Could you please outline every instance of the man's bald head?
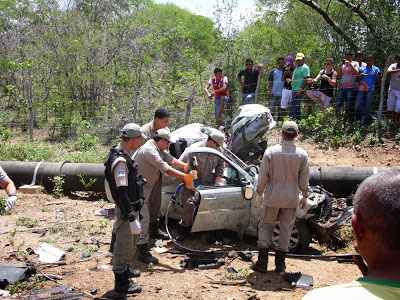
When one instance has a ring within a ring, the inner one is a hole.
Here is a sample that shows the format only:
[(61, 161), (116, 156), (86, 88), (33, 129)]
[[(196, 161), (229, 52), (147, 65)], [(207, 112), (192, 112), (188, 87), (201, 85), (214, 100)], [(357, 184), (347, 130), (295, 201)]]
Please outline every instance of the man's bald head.
[(366, 179), (358, 188), (354, 198), (354, 213), (360, 220), (364, 228), (374, 234), (382, 242), (381, 245), (388, 250), (393, 251), (400, 251), (400, 236), (399, 232), (400, 226), (400, 170), (392, 170), (374, 175)]

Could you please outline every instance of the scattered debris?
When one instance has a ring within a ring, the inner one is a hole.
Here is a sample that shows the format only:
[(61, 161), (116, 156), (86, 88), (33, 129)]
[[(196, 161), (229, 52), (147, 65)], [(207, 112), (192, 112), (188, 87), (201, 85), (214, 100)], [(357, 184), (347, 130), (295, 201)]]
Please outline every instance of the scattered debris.
[(0, 289), (0, 297), (9, 297), (10, 296), (10, 292), (5, 290)]
[(166, 253), (170, 251), (171, 250), (165, 247), (155, 247), (154, 250), (156, 253), (161, 254), (162, 254)]
[(115, 215), (115, 208), (101, 208), (101, 209), (97, 211), (95, 215), (97, 216), (101, 216), (111, 220), (114, 219)]
[(301, 272), (297, 272), (295, 273), (287, 273), (284, 275), (284, 279), (291, 284), (292, 287), (300, 288), (308, 290), (313, 288), (313, 277), (308, 275), (302, 274)]
[(227, 272), (232, 274), (236, 274), (239, 272), (233, 267), (228, 267), (226, 270)]
[(183, 268), (192, 269), (196, 268), (201, 269), (209, 269), (218, 268), (224, 264), (225, 262), (223, 258), (219, 258), (211, 255), (196, 255), (192, 253), (193, 254), (187, 254), (181, 262), (181, 267)]
[(253, 256), (253, 252), (251, 251), (241, 251), (239, 252), (238, 253), (239, 256), (243, 261), (247, 262), (251, 262)]
[(65, 260), (65, 252), (47, 243), (41, 243), (39, 247), (35, 252), (39, 256), (39, 260), (44, 263), (56, 263)]
[(254, 294), (250, 296), (246, 299), (249, 300), (260, 300), (260, 297), (256, 294)]
[(228, 252), (228, 257), (230, 258), (234, 258), (238, 256), (238, 253), (234, 250), (232, 250)]
[(20, 297), (20, 299), (27, 300), (61, 299), (76, 300), (84, 299), (83, 298), (84, 294), (82, 292), (76, 291), (75, 291), (70, 287), (64, 285), (60, 285), (58, 286), (53, 288), (36, 290), (31, 291), (29, 295), (24, 297)]
[(9, 284), (13, 284), (22, 280), (23, 280), (36, 272), (35, 268), (32, 267), (25, 264), (19, 265), (0, 264), (0, 289), (6, 288)]

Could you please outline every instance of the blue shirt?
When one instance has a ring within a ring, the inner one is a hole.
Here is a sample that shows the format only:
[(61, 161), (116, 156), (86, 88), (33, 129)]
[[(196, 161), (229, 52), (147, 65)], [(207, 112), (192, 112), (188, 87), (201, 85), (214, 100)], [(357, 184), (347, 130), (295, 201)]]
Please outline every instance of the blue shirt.
[(359, 71), (362, 76), (361, 79), (361, 81), (368, 85), (368, 91), (373, 91), (375, 88), (375, 84), (378, 79), (378, 74), (382, 73), (381, 72), (379, 68), (376, 66), (374, 65), (370, 67), (368, 66), (364, 66), (360, 67)]
[(283, 76), (283, 71), (282, 69), (274, 68), (271, 72), (268, 80), (272, 82), (272, 91), (271, 91), (273, 96), (281, 96), (284, 85)]

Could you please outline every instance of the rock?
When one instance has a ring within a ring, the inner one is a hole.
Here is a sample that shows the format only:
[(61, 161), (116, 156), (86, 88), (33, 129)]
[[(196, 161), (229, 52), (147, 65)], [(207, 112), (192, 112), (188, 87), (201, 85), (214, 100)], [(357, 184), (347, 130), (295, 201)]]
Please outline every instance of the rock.
[(92, 256), (91, 252), (90, 252), (86, 250), (87, 251), (82, 252), (81, 255), (81, 259), (90, 258)]
[(65, 251), (68, 252), (72, 252), (74, 249), (74, 247), (72, 246), (68, 246), (70, 247), (67, 247)]
[(238, 253), (234, 250), (232, 250), (228, 252), (228, 257), (230, 258), (234, 258), (238, 256)]
[(247, 300), (260, 300), (260, 297), (256, 294), (252, 294), (254, 295), (249, 296)]
[(97, 293), (97, 289), (96, 288), (92, 288), (89, 292), (91, 295), (95, 295)]
[(219, 289), (221, 287), (218, 285), (214, 285), (216, 284), (210, 286), (215, 289)]

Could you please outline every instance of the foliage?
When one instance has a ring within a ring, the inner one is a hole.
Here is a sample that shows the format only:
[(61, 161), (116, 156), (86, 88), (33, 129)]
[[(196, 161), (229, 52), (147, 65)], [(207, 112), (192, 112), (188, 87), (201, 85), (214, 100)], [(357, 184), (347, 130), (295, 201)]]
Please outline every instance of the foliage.
[(19, 217), (16, 222), (17, 227), (18, 226), (30, 228), (36, 227), (38, 224), (38, 220), (27, 217)]
[(78, 175), (80, 182), (85, 189), (89, 189), (91, 187), (95, 184), (97, 179), (94, 177), (88, 176), (84, 174), (78, 174)]
[[(171, 4), (161, 5), (147, 0), (123, 1), (102, 0), (86, 1), (70, 1), (61, 7), (59, 2), (36, 0), (30, 1), (18, 0), (8, 2), (0, 17), (4, 24), (0, 47), (3, 59), (0, 63), (0, 104), (9, 112), (7, 123), (12, 123), (25, 130), (31, 120), (36, 127), (49, 128), (49, 138), (61, 140), (71, 137), (77, 139), (76, 150), (90, 151), (98, 141), (95, 132), (107, 135), (127, 121), (134, 121), (141, 124), (150, 119), (154, 107), (164, 105), (176, 114), (178, 121), (184, 113), (185, 101), (193, 89), (201, 94), (207, 68), (218, 46), (218, 35), (211, 20), (190, 13)], [(90, 120), (90, 126), (83, 133), (79, 124)], [(29, 100), (33, 101), (33, 121), (29, 114)], [(204, 110), (199, 110), (201, 119), (206, 120)]]
[(30, 279), (28, 279), (24, 281), (20, 281), (13, 284), (8, 285), (6, 289), (10, 292), (11, 295), (17, 294), (21, 293), (25, 291), (30, 291), (34, 289), (39, 289), (43, 287), (44, 283), (47, 280), (43, 277), (35, 276)]
[(0, 157), (4, 160), (8, 160), (31, 161), (42, 161), (48, 160), (55, 155), (54, 150), (47, 146), (37, 143), (13, 143), (15, 144), (7, 143), (0, 143)]
[(0, 126), (0, 142), (5, 142), (9, 140), (11, 136), (11, 130), (2, 126)]
[(323, 111), (314, 111), (300, 121), (299, 125), (301, 131), (304, 135), (305, 138), (310, 138), (317, 142), (325, 145), (329, 147), (337, 148), (342, 146), (351, 145), (361, 145), (366, 139), (367, 135), (370, 137), (366, 140), (369, 144), (374, 143), (378, 143), (379, 141), (376, 135), (375, 127), (376, 127), (375, 123), (368, 128), (358, 123), (348, 124), (342, 115), (338, 115), (332, 107)]
[(6, 199), (4, 197), (0, 197), (0, 216), (2, 216), (6, 214)]
[(56, 176), (54, 177), (53, 177), (52, 181), (54, 185), (53, 190), (52, 192), (55, 197), (58, 198), (62, 197), (64, 193), (64, 188), (65, 178), (62, 176)]

